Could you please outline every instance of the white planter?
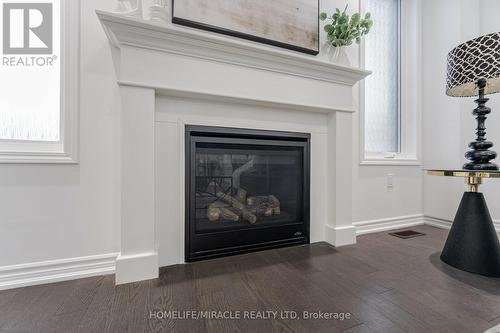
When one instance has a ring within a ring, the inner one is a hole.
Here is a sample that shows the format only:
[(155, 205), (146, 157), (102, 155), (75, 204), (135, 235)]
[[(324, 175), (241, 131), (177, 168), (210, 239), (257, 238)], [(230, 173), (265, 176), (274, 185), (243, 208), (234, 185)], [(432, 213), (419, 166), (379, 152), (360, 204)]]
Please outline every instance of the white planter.
[(351, 66), (351, 64), (350, 60), (346, 51), (346, 47), (335, 47), (334, 50), (333, 57), (333, 61), (338, 64), (340, 65)]

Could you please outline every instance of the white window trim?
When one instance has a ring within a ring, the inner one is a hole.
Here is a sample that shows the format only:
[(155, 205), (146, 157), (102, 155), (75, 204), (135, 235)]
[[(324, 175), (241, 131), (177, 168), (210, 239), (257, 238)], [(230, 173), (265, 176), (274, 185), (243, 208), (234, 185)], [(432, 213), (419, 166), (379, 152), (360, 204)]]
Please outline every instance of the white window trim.
[(11, 140), (0, 140), (0, 163), (40, 163), (73, 164), (78, 163), (79, 131), (79, 65), (80, 43), (80, 0), (61, 0), (61, 96), (60, 111), (61, 117), (60, 142), (54, 142)]
[[(400, 153), (374, 153), (365, 151), (365, 85), (364, 81), (360, 83), (359, 94), (359, 128), (360, 138), (359, 143), (360, 165), (373, 165), (418, 166), (422, 165), (421, 156), (421, 106), (422, 102), (421, 47), (421, 1), (407, 0), (401, 0), (401, 25), (400, 37), (401, 41), (400, 96)], [(365, 68), (365, 45), (362, 41), (359, 50), (361, 68)], [(360, 0), (360, 11), (365, 12), (364, 0)]]

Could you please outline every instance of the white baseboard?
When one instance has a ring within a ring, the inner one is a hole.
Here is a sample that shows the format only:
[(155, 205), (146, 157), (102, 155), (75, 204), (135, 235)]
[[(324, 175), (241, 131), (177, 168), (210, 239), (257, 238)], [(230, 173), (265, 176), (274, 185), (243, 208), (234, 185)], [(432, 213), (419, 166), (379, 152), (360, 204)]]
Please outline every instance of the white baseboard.
[(159, 268), (158, 253), (140, 253), (142, 254), (130, 255), (119, 255), (116, 261), (116, 265), (115, 282), (117, 285), (122, 284), (146, 280), (158, 278), (159, 274)]
[(424, 225), (424, 216), (421, 214), (414, 215), (402, 216), (391, 218), (380, 219), (357, 222), (352, 223), (356, 228), (356, 235), (362, 235), (366, 234), (379, 232), (396, 229), (420, 225)]
[[(424, 217), (424, 221), (426, 225), (428, 225), (444, 229), (450, 229), (452, 224), (452, 220), (450, 219), (445, 219), (427, 215), (425, 216)], [(493, 219), (493, 223), (495, 228), (497, 232), (500, 232), (500, 220)]]
[(424, 221), (425, 225), (427, 225), (443, 229), (450, 229), (452, 224), (452, 221), (450, 220), (434, 217), (428, 216), (424, 216)]
[(112, 274), (115, 272), (115, 263), (118, 253), (106, 254), (82, 257), (54, 260), (24, 264), (0, 267), (0, 290), (16, 288), (34, 285), (50, 283), (87, 277)]
[(325, 240), (330, 244), (337, 247), (348, 245), (356, 244), (356, 228), (353, 226), (337, 227), (333, 227), (327, 224), (325, 227)]
[[(353, 224), (356, 228), (356, 235), (361, 235), (410, 227), (420, 225), (427, 225), (444, 229), (450, 229), (452, 224), (452, 220), (435, 217), (421, 214), (413, 215), (390, 218), (355, 222)], [(494, 225), (497, 232), (500, 232), (500, 220), (493, 220)]]

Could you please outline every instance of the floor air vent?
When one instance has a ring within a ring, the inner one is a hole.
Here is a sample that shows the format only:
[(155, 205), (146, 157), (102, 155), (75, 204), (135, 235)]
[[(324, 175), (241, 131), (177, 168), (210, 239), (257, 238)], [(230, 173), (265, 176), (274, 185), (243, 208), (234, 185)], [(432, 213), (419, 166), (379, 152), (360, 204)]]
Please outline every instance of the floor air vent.
[(402, 231), (390, 233), (388, 234), (402, 239), (407, 239), (425, 235), (424, 233), (416, 232), (418, 231), (409, 230), (406, 230)]

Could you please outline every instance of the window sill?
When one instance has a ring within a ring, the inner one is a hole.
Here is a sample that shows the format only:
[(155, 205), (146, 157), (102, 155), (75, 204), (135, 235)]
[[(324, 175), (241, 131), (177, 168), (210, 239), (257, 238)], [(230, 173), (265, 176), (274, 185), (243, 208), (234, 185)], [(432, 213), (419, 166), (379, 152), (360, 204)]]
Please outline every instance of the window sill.
[(0, 164), (77, 164), (78, 150), (77, 142), (74, 140), (66, 140), (66, 142), (57, 141), (53, 142), (47, 141), (32, 141), (10, 140), (0, 140)]
[(0, 164), (76, 164), (79, 162), (77, 160), (67, 154), (61, 153), (24, 153), (0, 153)]
[(404, 156), (399, 157), (397, 156), (392, 158), (376, 157), (366, 157), (360, 160), (360, 165), (363, 166), (423, 166), (422, 162), (418, 159), (414, 157), (402, 157)]

